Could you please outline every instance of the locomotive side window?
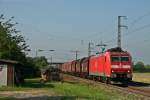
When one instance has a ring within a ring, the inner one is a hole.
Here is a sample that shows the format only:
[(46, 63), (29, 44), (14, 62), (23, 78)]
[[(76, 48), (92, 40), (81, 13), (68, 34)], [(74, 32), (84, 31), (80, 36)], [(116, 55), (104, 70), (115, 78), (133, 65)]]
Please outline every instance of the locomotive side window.
[(118, 56), (113, 56), (111, 58), (113, 63), (114, 62), (119, 62), (120, 61), (120, 57)]
[(129, 57), (127, 56), (121, 56), (121, 62), (128, 62), (129, 61)]

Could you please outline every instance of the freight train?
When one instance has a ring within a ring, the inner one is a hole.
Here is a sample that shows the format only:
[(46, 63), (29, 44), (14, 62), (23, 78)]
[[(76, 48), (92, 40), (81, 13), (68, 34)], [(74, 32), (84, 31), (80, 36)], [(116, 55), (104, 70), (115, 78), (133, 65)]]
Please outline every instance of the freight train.
[(123, 51), (121, 48), (117, 47), (116, 48), (112, 48), (107, 50), (104, 52), (100, 54), (95, 56), (85, 57), (81, 59), (76, 60), (68, 62), (65, 62), (62, 66), (61, 71), (62, 69), (62, 72), (77, 76), (83, 77), (84, 78), (88, 78), (104, 82), (108, 83), (108, 84), (112, 82), (120, 82), (124, 83), (128, 82), (132, 80), (132, 59), (130, 53), (126, 52), (128, 51)]

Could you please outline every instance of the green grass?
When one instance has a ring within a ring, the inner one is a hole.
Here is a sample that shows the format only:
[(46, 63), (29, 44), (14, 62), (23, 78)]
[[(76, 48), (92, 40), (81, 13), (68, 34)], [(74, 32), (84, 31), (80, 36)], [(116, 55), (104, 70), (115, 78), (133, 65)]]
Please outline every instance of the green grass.
[[(137, 100), (137, 97), (135, 95), (129, 94), (125, 94), (119, 91), (109, 89), (101, 87), (90, 85), (90, 86), (85, 84), (77, 83), (73, 84), (75, 83), (66, 82), (62, 83), (58, 82), (51, 83), (54, 85), (54, 88), (50, 89), (51, 90), (58, 94), (60, 94), (64, 96), (70, 96), (80, 100), (80, 99), (87, 100)], [(69, 100), (71, 99), (66, 99)]]
[(35, 88), (41, 88), (46, 87), (44, 85), (40, 83), (39, 79), (38, 78), (36, 79), (29, 79), (25, 80), (25, 83), (23, 85), (19, 86), (0, 86), (0, 91), (18, 91), (29, 90)]
[(112, 93), (108, 93), (104, 91), (96, 89), (90, 86), (89, 87), (86, 85), (77, 84), (63, 83), (64, 84), (58, 83), (53, 83), (55, 88), (53, 90), (58, 93), (63, 95), (72, 96), (73, 96), (80, 99), (82, 98), (86, 99), (90, 99), (95, 100), (93, 99), (100, 100), (108, 100), (112, 98), (117, 98), (113, 96), (116, 95)]
[[(87, 100), (136, 100), (134, 95), (125, 95), (114, 90), (111, 90), (95, 86), (76, 82), (66, 82), (66, 81), (62, 83), (60, 82), (48, 82), (44, 84), (40, 83), (40, 79), (38, 78), (36, 79), (28, 79), (24, 81), (26, 81), (24, 85), (20, 87), (0, 87), (0, 91), (26, 91), (26, 90), (30, 91), (31, 89), (36, 91), (37, 90), (43, 90), (47, 92), (50, 96), (48, 94), (48, 98), (54, 100), (52, 99), (67, 100), (80, 100), (78, 99)], [(15, 98), (11, 97), (0, 97), (0, 100), (15, 100)], [(10, 99), (11, 98), (13, 99)]]
[(16, 98), (12, 97), (0, 97), (0, 100), (16, 100)]
[(0, 91), (22, 91), (34, 89), (46, 89), (47, 88), (48, 89), (53, 87), (53, 85), (51, 83), (43, 84), (40, 82), (40, 78), (36, 78), (34, 79), (26, 79), (24, 84), (20, 86), (0, 86)]
[(1, 86), (0, 89), (0, 91), (21, 91), (25, 89), (21, 87), (11, 86)]

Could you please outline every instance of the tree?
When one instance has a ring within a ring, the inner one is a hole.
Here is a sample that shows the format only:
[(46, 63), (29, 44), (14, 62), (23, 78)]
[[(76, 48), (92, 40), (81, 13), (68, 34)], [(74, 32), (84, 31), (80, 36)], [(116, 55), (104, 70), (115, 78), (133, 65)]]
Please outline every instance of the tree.
[(27, 62), (25, 66), (26, 66), (25, 77), (36, 77), (41, 75), (40, 70), (43, 68), (48, 66), (48, 62), (46, 58), (43, 56), (41, 57), (37, 57), (31, 58), (33, 57), (27, 57)]
[(25, 41), (23, 35), (22, 37), (22, 33), (16, 29), (16, 25), (19, 24), (13, 21), (14, 17), (8, 18), (10, 19), (6, 19), (5, 20), (4, 15), (0, 15), (0, 59), (5, 59), (14, 60), (19, 62), (23, 64), (24, 66), (24, 75), (25, 73), (27, 77), (30, 76), (34, 76), (38, 75), (35, 73), (39, 72), (39, 69), (43, 67), (48, 65), (47, 59), (44, 57), (37, 57), (33, 58), (31, 57), (26, 57), (25, 52), (25, 51), (29, 51), (28, 46)]
[(134, 71), (140, 72), (144, 72), (145, 70), (145, 66), (143, 62), (140, 61), (138, 62), (134, 65)]
[(18, 61), (24, 63), (26, 62), (26, 59), (24, 51), (26, 51), (28, 48), (28, 46), (25, 41), (23, 36), (22, 36), (21, 32), (17, 30), (15, 26), (18, 24), (19, 23), (17, 23), (13, 21), (14, 17), (12, 17), (9, 19), (5, 19), (3, 14), (1, 15), (0, 16), (0, 58), (3, 59), (9, 59)]
[(33, 58), (33, 62), (35, 66), (36, 67), (40, 69), (46, 67), (47, 67), (48, 63), (47, 58), (46, 60), (45, 56), (40, 56), (42, 57), (37, 57)]

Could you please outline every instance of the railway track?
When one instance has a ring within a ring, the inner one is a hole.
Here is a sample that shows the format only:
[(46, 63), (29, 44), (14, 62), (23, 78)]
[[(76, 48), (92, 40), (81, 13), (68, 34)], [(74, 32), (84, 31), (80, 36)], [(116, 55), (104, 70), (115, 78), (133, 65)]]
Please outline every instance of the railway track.
[(70, 75), (64, 74), (63, 73), (64, 77), (67, 77), (73, 80), (83, 82), (89, 85), (102, 86), (106, 88), (115, 89), (121, 92), (123, 92), (127, 94), (131, 94), (138, 95), (140, 98), (141, 96), (141, 99), (145, 100), (146, 97), (146, 100), (150, 100), (150, 87), (149, 85), (149, 89), (145, 88), (139, 88), (135, 86), (131, 86), (130, 85), (130, 84), (134, 85), (132, 84), (134, 83), (129, 83), (129, 86), (124, 86), (115, 84), (115, 85), (110, 84), (106, 84), (101, 82), (91, 80), (78, 77)]
[(137, 94), (143, 95), (144, 96), (149, 97), (150, 100), (150, 88), (148, 91), (147, 89), (143, 89), (131, 86), (128, 86), (127, 89), (128, 91), (133, 92)]

